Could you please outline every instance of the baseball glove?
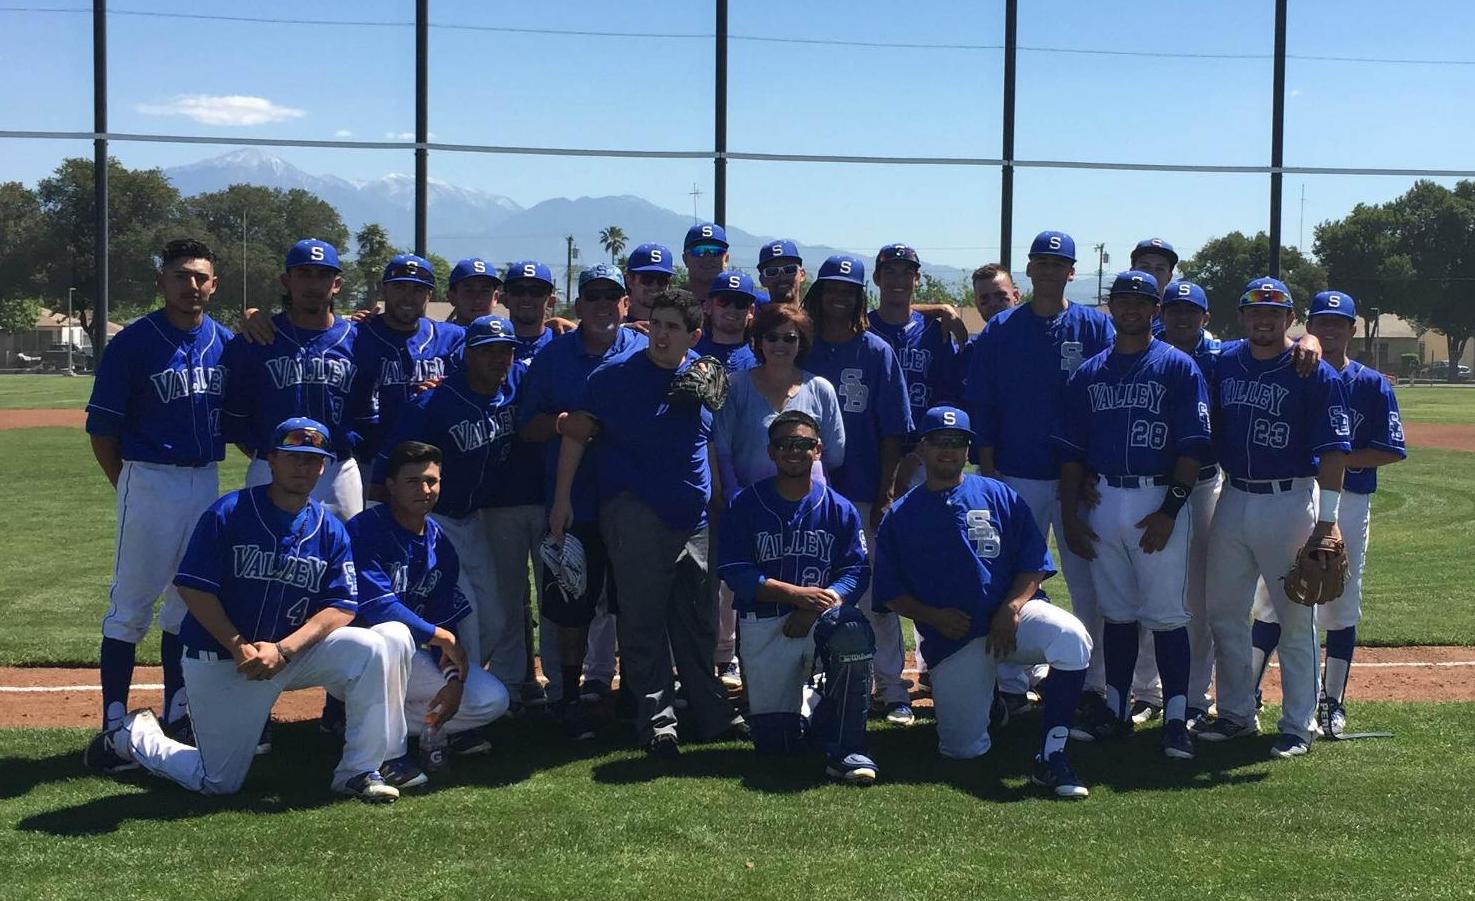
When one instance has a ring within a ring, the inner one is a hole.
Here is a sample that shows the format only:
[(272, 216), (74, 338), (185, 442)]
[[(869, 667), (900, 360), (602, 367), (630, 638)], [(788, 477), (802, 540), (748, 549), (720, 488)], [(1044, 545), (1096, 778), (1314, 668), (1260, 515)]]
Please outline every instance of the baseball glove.
[(712, 356), (703, 356), (695, 360), (682, 372), (674, 378), (668, 391), (668, 399), (674, 403), (685, 406), (694, 406), (699, 403), (714, 413), (720, 410), (725, 402), (728, 391), (728, 379), (726, 370), (721, 361)]
[(587, 585), (587, 566), (585, 550), (581, 541), (571, 533), (565, 531), (562, 542), (557, 542), (551, 534), (545, 536), (539, 546), (539, 556), (569, 600), (579, 598), (585, 593)]
[(1326, 536), (1309, 540), (1299, 552), (1289, 571), (1282, 579), (1287, 599), (1306, 606), (1314, 606), (1331, 602), (1341, 596), (1349, 576), (1349, 564), (1344, 542), (1339, 538)]

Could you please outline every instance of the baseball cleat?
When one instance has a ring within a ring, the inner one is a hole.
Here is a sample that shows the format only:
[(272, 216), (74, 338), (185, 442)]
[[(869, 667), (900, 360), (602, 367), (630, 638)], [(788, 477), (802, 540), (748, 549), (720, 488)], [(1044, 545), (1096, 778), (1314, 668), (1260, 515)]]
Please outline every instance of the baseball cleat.
[(1210, 722), (1207, 711), (1200, 708), (1188, 707), (1186, 713), (1186, 723), (1188, 731), (1192, 734), (1196, 734)]
[(480, 729), (471, 729), (449, 735), (447, 742), (450, 753), (460, 756), (467, 756), (488, 753), (492, 748), (492, 743)]
[(254, 749), (254, 756), (262, 756), (268, 754), (272, 751), (272, 722), (269, 717), (263, 727), (257, 743)]
[(1310, 747), (1307, 741), (1297, 736), (1287, 733), (1281, 733), (1270, 750), (1270, 757), (1285, 759), (1304, 755), (1309, 753)]
[(681, 752), (677, 736), (669, 733), (663, 733), (657, 735), (646, 747), (647, 754), (652, 758), (669, 761), (679, 758)]
[(1162, 749), (1165, 756), (1172, 759), (1190, 760), (1194, 758), (1192, 739), (1184, 721), (1170, 720), (1164, 724), (1162, 734)]
[(1340, 739), (1346, 732), (1346, 714), (1344, 704), (1323, 696), (1318, 713), (1318, 725), (1323, 736), (1329, 739)]
[(526, 706), (541, 706), (549, 702), (544, 685), (535, 679), (522, 686), (519, 694), (521, 703)]
[(1071, 799), (1087, 798), (1090, 792), (1074, 772), (1063, 751), (1057, 751), (1046, 760), (1036, 756), (1034, 763), (1034, 768), (1031, 780), (1035, 785), (1048, 789), (1057, 797)]
[(1223, 742), (1235, 739), (1254, 736), (1258, 734), (1258, 727), (1256, 723), (1242, 724), (1221, 715), (1199, 729), (1196, 734), (1199, 739), (1211, 742)]
[(1161, 705), (1148, 701), (1139, 700), (1134, 702), (1131, 708), (1130, 714), (1132, 722), (1138, 725), (1142, 725), (1157, 719), (1161, 716), (1163, 711)]
[(740, 666), (738, 660), (734, 659), (718, 668), (718, 677), (724, 688), (730, 691), (740, 690), (743, 686)]
[(354, 796), (367, 803), (382, 804), (391, 803), (400, 797), (400, 791), (387, 783), (378, 771), (369, 771), (350, 778), (338, 791), (342, 793)]
[(1118, 718), (1104, 702), (1092, 704), (1079, 714), (1069, 730), (1069, 734), (1072, 739), (1084, 742), (1107, 741), (1126, 737), (1133, 732), (1133, 720)]
[(878, 777), (878, 769), (874, 761), (862, 754), (849, 754), (842, 758), (829, 757), (825, 769), (828, 778), (848, 784), (865, 786), (874, 784)]
[(132, 760), (128, 747), (128, 737), (126, 727), (122, 725), (96, 734), (89, 742), (83, 753), (83, 762), (85, 767), (105, 775), (115, 775), (139, 768), (139, 764)]
[(585, 678), (581, 684), (580, 693), (580, 700), (591, 702), (601, 701), (611, 696), (614, 691), (606, 680), (598, 679), (591, 679)]
[(384, 763), (381, 767), (379, 772), (384, 783), (398, 790), (414, 788), (425, 785), (429, 782), (429, 777), (407, 754)]
[(915, 714), (909, 703), (898, 702), (890, 705), (887, 709), (885, 718), (888, 723), (899, 726), (911, 726), (916, 720)]
[(197, 746), (191, 719), (188, 714), (184, 714), (162, 727), (164, 734), (169, 738), (177, 742), (191, 746)]
[(557, 713), (565, 737), (574, 741), (583, 741), (593, 739), (596, 733), (594, 728), (583, 711), (581, 703), (563, 703)]

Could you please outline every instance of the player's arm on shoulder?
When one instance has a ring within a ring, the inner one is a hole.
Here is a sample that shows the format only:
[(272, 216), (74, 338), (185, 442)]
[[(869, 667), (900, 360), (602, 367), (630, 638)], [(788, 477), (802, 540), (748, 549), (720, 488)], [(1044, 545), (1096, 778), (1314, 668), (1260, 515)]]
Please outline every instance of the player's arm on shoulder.
[(237, 334), (246, 341), (253, 344), (266, 345), (273, 343), (276, 331), (271, 312), (255, 308), (248, 308), (244, 312), (241, 328)]
[(914, 304), (913, 309), (929, 319), (935, 319), (944, 328), (959, 347), (967, 343), (969, 336), (966, 324), (963, 320), (957, 308), (950, 304), (942, 303), (940, 304)]
[(1292, 361), (1298, 375), (1303, 378), (1308, 377), (1315, 373), (1323, 357), (1323, 349), (1315, 335), (1308, 332), (1294, 340), (1291, 350)]

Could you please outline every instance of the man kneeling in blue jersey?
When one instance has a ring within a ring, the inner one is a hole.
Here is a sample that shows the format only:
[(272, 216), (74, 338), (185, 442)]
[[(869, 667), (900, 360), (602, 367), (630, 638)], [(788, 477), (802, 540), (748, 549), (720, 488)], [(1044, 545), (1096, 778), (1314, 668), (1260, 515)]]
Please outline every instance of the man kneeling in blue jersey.
[(201, 515), (174, 581), (189, 611), (180, 630), (183, 653), (182, 667), (197, 748), (166, 737), (150, 709), (131, 713), (120, 726), (98, 735), (84, 752), (84, 764), (112, 773), (131, 763), (206, 795), (231, 794), (244, 783), (264, 723), (281, 692), (321, 685), (346, 701), (347, 720), (343, 753), (331, 787), (370, 802), (392, 802), (399, 794), (377, 771), (392, 746), (403, 745), (405, 658), (393, 633), (406, 631), (398, 622), (368, 629), (350, 627), (358, 610), (356, 580), (348, 535), (323, 503), (310, 497), (333, 454), (331, 436), (323, 424), (303, 417), (280, 422), (269, 441), (270, 484), (228, 492)]
[(854, 784), (872, 784), (878, 775), (875, 763), (864, 754), (868, 697), (875, 646), (874, 632), (856, 604), (870, 580), (862, 521), (854, 505), (825, 485), (812, 483), (811, 473), (823, 450), (817, 422), (807, 413), (791, 409), (780, 414), (768, 426), (768, 453), (779, 473), (738, 493), (726, 518), (720, 539), (720, 576), (734, 592), (752, 739), (758, 753), (781, 754), (800, 751), (808, 724), (805, 688), (817, 656), (825, 672), (824, 695), (815, 711), (810, 737), (827, 755), (827, 776)]
[(999, 663), (1049, 664), (1051, 673), (1042, 684), (1042, 748), (1035, 761), (1033, 781), (1062, 798), (1084, 798), (1089, 791), (1076, 776), (1064, 753), (1072, 715), (1081, 694), (1092, 647), (1086, 628), (1071, 614), (1051, 605), (1039, 587), (1056, 569), (1028, 505), (1009, 486), (990, 478), (962, 473), (974, 435), (967, 415), (956, 407), (940, 406), (929, 409), (922, 424), (919, 452), (926, 469), (926, 481), (896, 501), (879, 528), (875, 553), (873, 596), (877, 605), (913, 619), (921, 637), (919, 650), (931, 673), (940, 753), (949, 758), (976, 758), (990, 750), (989, 724)]
[[(406, 724), (380, 773), (389, 784), (401, 789), (419, 786), (428, 781), (424, 771), (444, 768), (447, 750), (462, 754), (490, 750), (490, 743), (476, 730), (508, 711), (509, 692), (497, 678), (477, 665), (468, 666), (466, 651), (453, 631), (471, 612), (470, 603), (458, 587), (460, 563), (450, 539), (429, 515), (440, 495), (442, 453), (436, 446), (410, 440), (396, 445), (389, 453), (385, 482), (387, 502), (360, 513), (347, 523), (357, 573), (360, 605), (356, 624), (372, 628), (384, 623), (402, 623), (408, 631), (397, 630), (385, 639), (400, 645), (396, 650), (411, 655), (403, 711)], [(406, 753), (406, 735), (420, 736), (420, 767)]]

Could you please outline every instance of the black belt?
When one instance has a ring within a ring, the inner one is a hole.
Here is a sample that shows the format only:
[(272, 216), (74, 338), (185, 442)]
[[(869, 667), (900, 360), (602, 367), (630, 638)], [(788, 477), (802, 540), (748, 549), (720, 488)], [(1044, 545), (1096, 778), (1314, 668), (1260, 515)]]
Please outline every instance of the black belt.
[(750, 617), (756, 619), (769, 619), (778, 618), (786, 614), (790, 608), (785, 605), (763, 605), (768, 609), (739, 611), (740, 617)]
[(1171, 484), (1171, 478), (1167, 476), (1135, 476), (1131, 475), (1121, 476), (1104, 475), (1100, 478), (1110, 487), (1122, 488), (1164, 487)]
[(183, 656), (190, 659), (202, 660), (208, 662), (215, 662), (223, 660), (233, 660), (232, 656), (226, 653), (205, 649), (201, 649), (186, 647), (183, 652)]
[(1245, 492), (1255, 494), (1272, 494), (1290, 492), (1294, 487), (1295, 479), (1251, 481), (1234, 477), (1230, 477), (1229, 482), (1232, 487)]

